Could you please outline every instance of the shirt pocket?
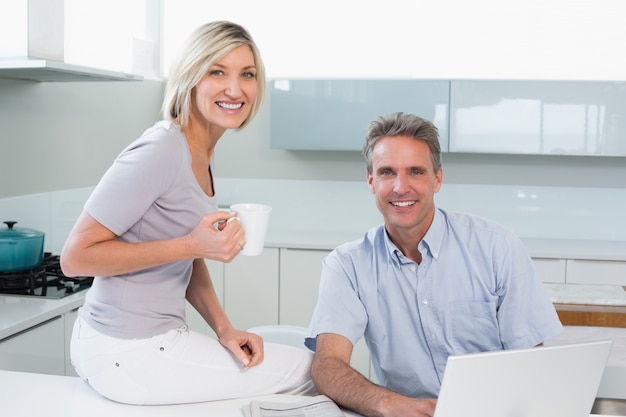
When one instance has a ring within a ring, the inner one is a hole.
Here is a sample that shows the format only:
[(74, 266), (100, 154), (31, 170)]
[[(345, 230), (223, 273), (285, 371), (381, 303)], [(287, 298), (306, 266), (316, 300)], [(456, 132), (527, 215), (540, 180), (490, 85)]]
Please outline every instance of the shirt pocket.
[(452, 327), (452, 337), (456, 348), (462, 353), (468, 353), (486, 351), (499, 350), (504, 349), (502, 345), (497, 317), (497, 305), (495, 301), (453, 301), (450, 306)]

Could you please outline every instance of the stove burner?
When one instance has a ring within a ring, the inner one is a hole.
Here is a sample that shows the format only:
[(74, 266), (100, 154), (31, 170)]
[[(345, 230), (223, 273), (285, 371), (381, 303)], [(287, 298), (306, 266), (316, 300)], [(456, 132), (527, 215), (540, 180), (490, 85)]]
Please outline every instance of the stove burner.
[(35, 268), (27, 270), (12, 272), (4, 272), (0, 273), (0, 294), (38, 296), (50, 298), (61, 298), (79, 291), (90, 288), (94, 277), (66, 277), (63, 273), (60, 266), (60, 257), (47, 252), (46, 251), (42, 264)]

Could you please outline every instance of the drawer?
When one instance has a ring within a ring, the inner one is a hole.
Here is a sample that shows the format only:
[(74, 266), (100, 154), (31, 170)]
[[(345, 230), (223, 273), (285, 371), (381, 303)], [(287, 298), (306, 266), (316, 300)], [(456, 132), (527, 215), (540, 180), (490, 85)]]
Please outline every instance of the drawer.
[(532, 258), (533, 262), (541, 280), (545, 283), (566, 283), (566, 262), (564, 259), (542, 258)]
[(574, 260), (567, 260), (566, 269), (566, 284), (590, 284), (626, 286), (626, 262), (620, 261)]

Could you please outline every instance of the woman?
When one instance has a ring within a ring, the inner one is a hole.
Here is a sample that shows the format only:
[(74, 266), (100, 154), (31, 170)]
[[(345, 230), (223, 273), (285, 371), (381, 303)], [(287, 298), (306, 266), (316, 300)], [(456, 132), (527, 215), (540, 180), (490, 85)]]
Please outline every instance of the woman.
[[(96, 277), (75, 324), (71, 345), (72, 361), (78, 374), (102, 395), (118, 402), (134, 404), (173, 404), (277, 393), (314, 394), (309, 372), (312, 355), (305, 350), (268, 343), (265, 353), (261, 336), (234, 329), (218, 301), (204, 259), (230, 262), (241, 250), (245, 243), (243, 230), (238, 221), (229, 221), (234, 215), (218, 210), (213, 178), (214, 148), (226, 129), (242, 129), (255, 116), (263, 99), (265, 82), (264, 67), (256, 45), (245, 29), (233, 23), (221, 21), (207, 24), (196, 30), (189, 39), (179, 60), (174, 64), (167, 84), (163, 106), (164, 119), (148, 130), (120, 154), (91, 195), (66, 242), (61, 255), (62, 270), (69, 276), (92, 275)], [(185, 299), (194, 306), (215, 332), (219, 340), (187, 330), (185, 319)]]

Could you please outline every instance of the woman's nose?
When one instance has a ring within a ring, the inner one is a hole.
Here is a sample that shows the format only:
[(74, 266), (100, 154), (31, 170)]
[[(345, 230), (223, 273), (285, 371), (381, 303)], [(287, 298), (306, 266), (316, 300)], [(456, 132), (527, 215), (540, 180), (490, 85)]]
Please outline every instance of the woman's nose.
[(226, 89), (226, 93), (229, 97), (236, 98), (240, 96), (242, 91), (240, 85), (238, 78), (234, 77), (235, 78), (229, 78), (228, 84)]

